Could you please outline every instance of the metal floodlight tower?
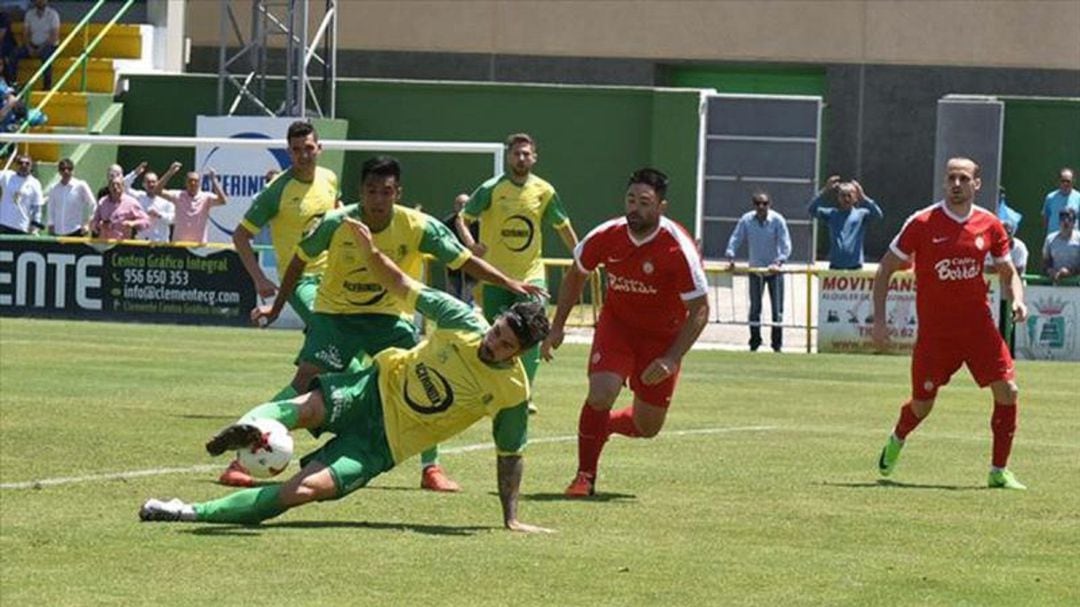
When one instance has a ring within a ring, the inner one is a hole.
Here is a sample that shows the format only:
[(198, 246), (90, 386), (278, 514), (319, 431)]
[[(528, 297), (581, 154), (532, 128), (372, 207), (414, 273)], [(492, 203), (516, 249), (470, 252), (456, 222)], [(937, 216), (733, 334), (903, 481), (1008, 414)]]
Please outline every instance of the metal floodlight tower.
[[(313, 35), (309, 35), (310, 4), (319, 0), (252, 0), (251, 5), (251, 22), (250, 35), (246, 40), (237, 21), (232, 0), (220, 0), (220, 35), (217, 109), (219, 114), (255, 113), (270, 116), (282, 116), (334, 118), (336, 113), (337, 0), (321, 0), (325, 4), (323, 16)], [(267, 77), (283, 75), (272, 73), (268, 56), (272, 37), (284, 37), (284, 99), (268, 99)], [(231, 52), (229, 36), (230, 28), (235, 40)], [(247, 102), (246, 112), (239, 112), (242, 102)], [(310, 73), (313, 65), (318, 75), (313, 79)], [(227, 106), (227, 96), (233, 96)]]

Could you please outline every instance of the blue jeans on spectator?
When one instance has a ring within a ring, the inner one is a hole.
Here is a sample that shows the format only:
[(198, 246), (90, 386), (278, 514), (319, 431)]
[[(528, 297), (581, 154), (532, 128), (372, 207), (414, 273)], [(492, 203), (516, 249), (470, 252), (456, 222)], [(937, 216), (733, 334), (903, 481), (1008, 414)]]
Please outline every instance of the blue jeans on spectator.
[[(19, 61), (32, 56), (36, 56), (43, 62), (47, 61), (56, 49), (55, 45), (47, 43), (38, 48), (37, 54), (33, 55), (30, 50), (29, 46), (24, 45), (16, 49), (10, 60), (10, 69), (13, 74), (17, 73), (17, 66)], [(52, 65), (50, 65), (43, 74), (43, 85), (45, 90), (51, 89), (52, 81)]]
[(750, 305), (749, 318), (751, 335), (749, 344), (752, 351), (756, 351), (762, 342), (760, 325), (762, 308), (762, 299), (766, 287), (768, 288), (771, 307), (771, 317), (774, 324), (771, 329), (771, 346), (774, 351), (780, 351), (782, 344), (782, 330), (779, 325), (783, 323), (783, 289), (784, 283), (782, 274), (763, 274), (753, 273), (749, 275)]

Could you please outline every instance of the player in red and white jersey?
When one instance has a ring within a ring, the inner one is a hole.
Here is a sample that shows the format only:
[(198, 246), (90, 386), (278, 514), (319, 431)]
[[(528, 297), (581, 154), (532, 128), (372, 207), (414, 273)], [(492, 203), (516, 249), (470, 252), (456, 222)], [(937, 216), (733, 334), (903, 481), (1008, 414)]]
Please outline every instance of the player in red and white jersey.
[[(575, 265), (566, 272), (559, 291), (557, 307), (550, 334), (540, 349), (545, 360), (552, 360), (551, 352), (562, 344), (566, 319), (581, 295), (589, 274), (603, 264), (608, 278), (604, 305), (595, 331), (589, 365), (589, 391), (579, 417), (579, 471), (565, 494), (570, 497), (582, 497), (594, 494), (599, 456), (610, 434), (651, 438), (662, 428), (679, 373), (681, 361), (708, 322), (707, 286), (702, 262), (693, 240), (682, 226), (665, 217), (668, 177), (656, 169), (644, 168), (631, 174), (625, 201), (625, 216), (603, 223), (587, 235), (574, 249)], [(625, 382), (635, 394), (632, 406), (616, 411), (611, 410)]]
[(974, 198), (981, 185), (979, 166), (968, 158), (952, 158), (947, 163), (945, 199), (910, 216), (880, 262), (873, 289), (874, 311), (873, 340), (882, 350), (887, 346), (886, 300), (890, 276), (907, 262), (914, 262), (918, 332), (911, 365), (912, 398), (902, 406), (899, 419), (879, 458), (879, 472), (887, 477), (894, 469), (907, 436), (932, 410), (939, 387), (945, 385), (964, 363), (980, 387), (990, 386), (995, 401), (991, 421), (993, 441), (989, 487), (1026, 489), (1006, 467), (1016, 426), (1018, 392), (1013, 361), (1007, 347), (992, 318), (983, 268), (988, 251), (998, 271), (1006, 301), (1010, 301), (1014, 320), (1021, 323), (1027, 316), (1021, 281), (1010, 259), (1008, 235), (999, 219), (990, 211), (974, 206)]

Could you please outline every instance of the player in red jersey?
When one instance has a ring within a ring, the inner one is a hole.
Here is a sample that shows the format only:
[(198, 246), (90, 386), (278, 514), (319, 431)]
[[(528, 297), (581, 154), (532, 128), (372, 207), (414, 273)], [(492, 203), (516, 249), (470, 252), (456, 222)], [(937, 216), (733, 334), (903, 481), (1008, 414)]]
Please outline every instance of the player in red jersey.
[(880, 262), (873, 288), (874, 313), (873, 340), (880, 349), (887, 347), (886, 300), (890, 276), (905, 263), (914, 260), (918, 333), (911, 364), (912, 398), (902, 406), (899, 419), (879, 458), (879, 472), (886, 477), (893, 472), (906, 437), (931, 412), (939, 388), (965, 363), (980, 387), (990, 386), (995, 401), (990, 426), (993, 434), (992, 463), (988, 484), (993, 488), (1026, 489), (1006, 467), (1016, 425), (1018, 392), (1013, 361), (1006, 345), (995, 325), (987, 298), (983, 267), (987, 252), (991, 254), (1015, 322), (1022, 322), (1027, 316), (1021, 281), (1010, 259), (1008, 235), (999, 219), (992, 212), (973, 205), (974, 198), (981, 185), (979, 166), (968, 158), (952, 158), (947, 163), (945, 199), (910, 216)]
[[(589, 392), (579, 418), (579, 464), (577, 476), (566, 490), (567, 497), (582, 497), (594, 494), (599, 456), (610, 434), (651, 438), (662, 428), (679, 373), (681, 360), (705, 327), (709, 313), (704, 267), (692, 238), (681, 225), (665, 217), (668, 177), (656, 169), (642, 168), (630, 176), (625, 202), (625, 216), (607, 221), (588, 234), (574, 249), (575, 264), (566, 271), (558, 295), (558, 304), (549, 337), (543, 342), (541, 352), (546, 361), (552, 358), (551, 351), (562, 344), (566, 319), (581, 295), (589, 274), (602, 264), (606, 267), (608, 282), (603, 309), (595, 331), (589, 365)], [(635, 396), (633, 405), (617, 411), (611, 410), (626, 380)]]

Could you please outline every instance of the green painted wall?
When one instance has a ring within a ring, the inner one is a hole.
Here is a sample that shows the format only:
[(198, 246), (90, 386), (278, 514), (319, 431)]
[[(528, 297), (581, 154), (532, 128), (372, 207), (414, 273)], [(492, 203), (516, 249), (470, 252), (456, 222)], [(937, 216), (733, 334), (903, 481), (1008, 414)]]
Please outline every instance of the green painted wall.
[[(698, 138), (698, 92), (628, 88), (350, 80), (338, 82), (338, 118), (349, 121), (349, 139), (364, 139), (501, 142), (509, 132), (528, 131), (538, 140), (539, 162), (535, 172), (556, 185), (579, 234), (621, 211), (626, 179), (634, 168), (651, 164), (669, 173), (673, 180), (669, 193), (673, 217), (693, 230)], [(216, 113), (217, 77), (196, 75), (168, 76), (129, 76), (129, 90), (124, 96), (124, 134), (193, 135), (196, 115)], [(401, 154), (406, 203), (421, 203), (425, 210), (439, 217), (448, 212), (455, 193), (470, 190), (493, 174), (490, 156), (431, 154)], [(146, 158), (155, 167), (164, 167), (175, 158), (190, 164), (194, 154), (189, 150), (122, 148), (119, 161), (127, 168)], [(360, 164), (370, 153), (347, 153), (341, 183), (347, 199), (355, 199)], [(545, 238), (547, 255), (565, 257), (567, 253), (555, 235), (548, 233)]]
[(1010, 205), (1024, 214), (1018, 235), (1028, 246), (1030, 253), (1028, 272), (1035, 273), (1041, 272), (1041, 248), (1046, 236), (1042, 226), (1041, 209), (1046, 194), (1057, 187), (1058, 170), (1063, 166), (1080, 167), (1080, 99), (1046, 99), (1004, 98), (1005, 106), (1001, 183), (1005, 188)]

